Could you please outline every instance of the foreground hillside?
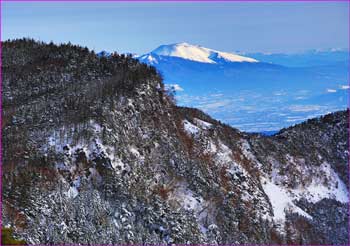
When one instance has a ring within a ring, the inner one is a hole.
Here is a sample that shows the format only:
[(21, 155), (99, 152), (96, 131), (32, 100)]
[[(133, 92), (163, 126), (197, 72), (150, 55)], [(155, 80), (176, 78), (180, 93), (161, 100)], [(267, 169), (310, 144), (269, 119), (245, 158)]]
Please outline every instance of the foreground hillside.
[(196, 109), (176, 107), (165, 90), (161, 78), (154, 69), (131, 58), (115, 54), (109, 57), (99, 57), (86, 49), (68, 44), (59, 46), (26, 40), (3, 42), (3, 225), (14, 229), (15, 235), (30, 244), (67, 243), (95, 244), (128, 243), (213, 243), (348, 244), (348, 182), (347, 153), (348, 112), (339, 112), (286, 129), (271, 137), (243, 133), (213, 119)]

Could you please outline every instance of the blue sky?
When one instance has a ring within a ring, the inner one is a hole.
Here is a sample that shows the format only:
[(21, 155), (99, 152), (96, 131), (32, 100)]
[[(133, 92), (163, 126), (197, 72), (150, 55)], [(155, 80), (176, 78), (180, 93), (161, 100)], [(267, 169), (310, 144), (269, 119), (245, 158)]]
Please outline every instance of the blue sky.
[(246, 3), (235, 2), (227, 3), (123, 3), (114, 2), (86, 3), (78, 2), (72, 3), (12, 2), (4, 2), (2, 10), (2, 39), (24, 37), (31, 37), (45, 41), (64, 42), (70, 41), (99, 51), (103, 50), (144, 54), (163, 44), (186, 42), (196, 44), (224, 51), (263, 52), (298, 52), (311, 49), (340, 48), (348, 48), (348, 3), (342, 2), (275, 3), (277, 2), (263, 3), (252, 2)]

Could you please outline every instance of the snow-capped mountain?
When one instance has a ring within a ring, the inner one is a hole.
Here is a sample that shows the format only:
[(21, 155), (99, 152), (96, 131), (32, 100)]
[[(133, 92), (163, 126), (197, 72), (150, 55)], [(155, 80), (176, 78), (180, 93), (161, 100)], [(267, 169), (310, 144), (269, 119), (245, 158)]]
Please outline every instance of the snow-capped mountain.
[(343, 89), (348, 84), (347, 80), (348, 72), (346, 57), (338, 52), (309, 52), (302, 55), (265, 55), (253, 54), (245, 56), (238, 55), (186, 43), (163, 45), (144, 55), (137, 57), (140, 61), (157, 68), (163, 76), (166, 84), (174, 85), (182, 90), (177, 90), (177, 101), (179, 105), (199, 108), (212, 116), (244, 131), (269, 131), (278, 130), (313, 117), (346, 108), (348, 89)]
[(189, 44), (184, 42), (185, 43), (181, 43), (166, 45), (162, 45), (157, 48), (148, 54), (143, 55), (139, 59), (142, 61), (149, 62), (150, 64), (157, 63), (157, 57), (161, 56), (174, 57), (180, 58), (197, 62), (205, 63), (209, 63), (216, 64), (214, 63), (233, 62), (249, 62), (251, 63), (258, 62), (258, 60), (251, 58), (238, 55), (231, 53), (223, 52), (203, 47), (202, 46)]

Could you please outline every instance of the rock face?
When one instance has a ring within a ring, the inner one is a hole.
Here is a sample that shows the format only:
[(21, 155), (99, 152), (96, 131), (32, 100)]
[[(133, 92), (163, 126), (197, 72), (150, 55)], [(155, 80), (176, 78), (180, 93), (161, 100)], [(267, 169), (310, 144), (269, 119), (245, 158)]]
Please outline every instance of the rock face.
[(59, 46), (23, 39), (3, 42), (3, 119), (2, 123), (3, 145), (3, 221), (5, 226), (13, 228), (17, 236), (26, 240), (28, 244), (69, 243), (95, 244), (138, 243), (207, 243), (344, 244), (348, 243), (348, 141), (348, 112), (338, 112), (286, 129), (271, 137), (243, 133), (213, 119), (196, 109), (177, 107), (165, 90), (161, 78), (155, 69), (126, 56), (114, 54), (107, 57), (100, 57), (86, 49), (69, 44)]

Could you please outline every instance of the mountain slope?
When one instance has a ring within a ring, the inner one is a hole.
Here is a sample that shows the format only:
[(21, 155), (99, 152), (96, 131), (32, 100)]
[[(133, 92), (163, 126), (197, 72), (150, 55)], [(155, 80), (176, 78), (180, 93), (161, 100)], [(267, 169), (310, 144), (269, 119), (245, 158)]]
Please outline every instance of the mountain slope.
[[(342, 112), (286, 130), (272, 137), (243, 133), (210, 117), (199, 110), (175, 106), (166, 91), (160, 77), (155, 70), (131, 58), (114, 54), (109, 57), (100, 57), (78, 46), (45, 44), (26, 39), (3, 43), (4, 96), (3, 101), (3, 221), (5, 226), (13, 227), (16, 235), (25, 239), (29, 244), (66, 243), (96, 244), (137, 243), (233, 243), (346, 244), (348, 240), (347, 228), (348, 220), (348, 191), (343, 181), (348, 143), (346, 137), (348, 112)], [(316, 142), (311, 149), (302, 148), (312, 136)], [(329, 141), (322, 145), (323, 136), (328, 136)]]

